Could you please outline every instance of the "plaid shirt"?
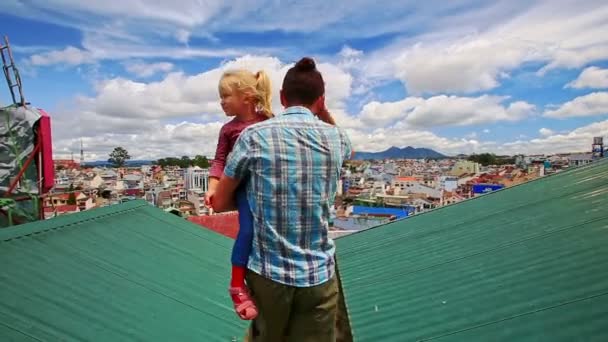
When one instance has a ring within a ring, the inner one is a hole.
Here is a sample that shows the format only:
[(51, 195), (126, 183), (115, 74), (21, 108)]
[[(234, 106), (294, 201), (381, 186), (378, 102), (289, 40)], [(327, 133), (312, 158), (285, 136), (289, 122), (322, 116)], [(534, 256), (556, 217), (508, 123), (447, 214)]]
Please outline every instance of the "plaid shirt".
[(247, 196), (253, 214), (254, 230), (252, 249), (248, 265), (249, 269), (273, 281), (296, 287), (308, 287), (324, 283), (333, 277), (335, 244), (328, 236), (328, 225), (330, 209), (334, 202), (337, 185), (343, 161), (351, 156), (351, 144), (345, 132), (339, 128), (322, 122), (304, 107), (289, 107), (283, 115), (246, 128), (237, 141), (223, 172), (230, 177), (247, 181)]

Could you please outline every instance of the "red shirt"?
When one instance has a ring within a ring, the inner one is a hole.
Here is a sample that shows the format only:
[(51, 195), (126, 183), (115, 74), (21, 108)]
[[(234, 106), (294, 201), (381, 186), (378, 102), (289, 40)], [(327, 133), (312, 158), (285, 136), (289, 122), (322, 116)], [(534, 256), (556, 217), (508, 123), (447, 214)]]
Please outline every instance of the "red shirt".
[(247, 127), (256, 123), (261, 122), (267, 119), (267, 117), (260, 114), (253, 119), (248, 121), (242, 121), (235, 118), (224, 125), (220, 131), (217, 145), (215, 157), (212, 163), (209, 173), (209, 177), (221, 178), (223, 173), (227, 157), (232, 150), (241, 132)]

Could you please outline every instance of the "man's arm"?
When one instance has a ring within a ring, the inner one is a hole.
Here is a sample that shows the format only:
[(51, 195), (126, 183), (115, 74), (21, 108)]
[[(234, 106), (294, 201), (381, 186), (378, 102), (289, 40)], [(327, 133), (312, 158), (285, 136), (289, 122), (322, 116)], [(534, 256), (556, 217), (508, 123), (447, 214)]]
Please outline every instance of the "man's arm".
[(333, 117), (325, 107), (324, 109), (317, 114), (317, 115), (319, 118), (321, 120), (331, 125), (336, 125), (336, 123)]
[(224, 174), (220, 180), (215, 193), (211, 199), (211, 203), (214, 211), (219, 212), (223, 212), (227, 211), (236, 210), (236, 205), (234, 200), (235, 196), (235, 192), (237, 188), (240, 183), (239, 179), (232, 178)]
[[(322, 108), (316, 114), (319, 119), (331, 125), (336, 126), (337, 125), (333, 117), (326, 107), (323, 101)], [(350, 151), (343, 157), (346, 159), (354, 159), (355, 152), (346, 133), (342, 133), (343, 140), (343, 144), (346, 145), (345, 151)]]

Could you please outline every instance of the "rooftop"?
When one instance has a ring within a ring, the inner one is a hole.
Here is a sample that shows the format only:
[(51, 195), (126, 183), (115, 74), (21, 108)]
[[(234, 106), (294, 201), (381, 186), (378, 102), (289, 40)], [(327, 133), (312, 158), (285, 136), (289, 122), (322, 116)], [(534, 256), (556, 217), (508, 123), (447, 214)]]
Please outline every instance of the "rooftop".
[(608, 206), (608, 159), (592, 164), (491, 193), (382, 226), (348, 235), (337, 240), (338, 263), (353, 335), (357, 341), (540, 341), (608, 341), (605, 317), (608, 313)]
[(174, 215), (170, 215), (139, 200), (0, 230), (0, 261), (2, 265), (2, 280), (0, 284), (0, 335), (5, 340), (33, 341), (48, 340), (90, 340), (107, 341), (130, 340), (159, 341), (227, 341), (244, 336), (245, 324), (235, 316), (227, 292), (232, 240), (207, 230)]

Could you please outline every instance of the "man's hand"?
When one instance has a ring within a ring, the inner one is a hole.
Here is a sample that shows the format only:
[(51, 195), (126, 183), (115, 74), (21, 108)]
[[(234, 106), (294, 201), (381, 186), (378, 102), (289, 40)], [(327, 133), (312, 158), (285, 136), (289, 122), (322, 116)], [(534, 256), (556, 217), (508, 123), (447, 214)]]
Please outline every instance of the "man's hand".
[(216, 190), (217, 190), (210, 199), (214, 211), (219, 212), (231, 211), (236, 209), (236, 205), (234, 199), (236, 190), (240, 182), (240, 180), (229, 177), (224, 174), (220, 180)]
[(336, 124), (334, 119), (327, 109), (328, 108), (323, 108), (323, 110), (316, 115), (320, 118), (319, 119), (331, 125), (335, 125)]
[(331, 125), (336, 125), (334, 118), (332, 116), (328, 110), (325, 104), (325, 100), (324, 96), (321, 96), (318, 101), (317, 105), (319, 109), (315, 113), (319, 119)]

